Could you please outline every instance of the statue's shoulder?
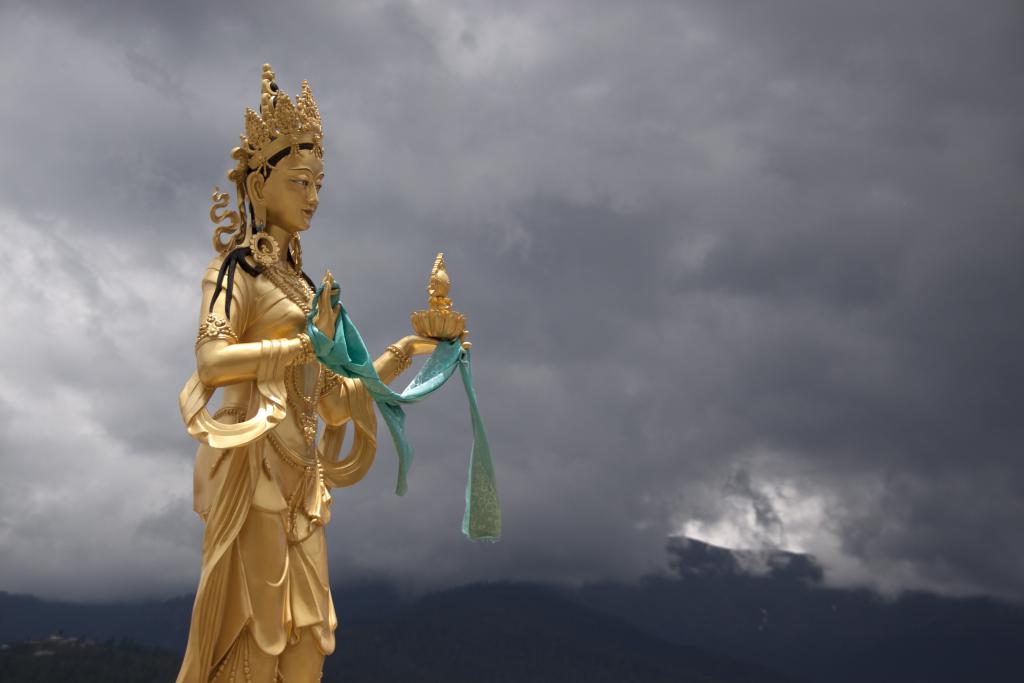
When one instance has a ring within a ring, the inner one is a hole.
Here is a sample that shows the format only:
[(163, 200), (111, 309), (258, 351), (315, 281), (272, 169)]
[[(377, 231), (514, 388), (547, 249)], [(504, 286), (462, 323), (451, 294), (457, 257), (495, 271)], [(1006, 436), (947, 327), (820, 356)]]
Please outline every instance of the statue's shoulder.
[(209, 261), (206, 267), (206, 273), (211, 271), (218, 272), (227, 255), (226, 253), (216, 253)]
[(209, 261), (203, 272), (203, 281), (215, 283), (218, 279), (218, 275), (223, 275), (222, 270), (227, 254), (225, 253), (217, 253)]
[(215, 277), (219, 272), (222, 276), (228, 271), (238, 271), (239, 274), (244, 273), (249, 277), (255, 277), (258, 272), (247, 249), (239, 247), (235, 249), (217, 253), (211, 258), (206, 267), (205, 272), (207, 277)]
[(258, 296), (259, 280), (258, 276), (259, 272), (255, 266), (247, 249), (238, 248), (215, 254), (209, 262), (204, 272), (203, 279), (203, 287), (213, 287), (216, 292), (230, 292), (232, 299), (247, 299), (253, 296)]

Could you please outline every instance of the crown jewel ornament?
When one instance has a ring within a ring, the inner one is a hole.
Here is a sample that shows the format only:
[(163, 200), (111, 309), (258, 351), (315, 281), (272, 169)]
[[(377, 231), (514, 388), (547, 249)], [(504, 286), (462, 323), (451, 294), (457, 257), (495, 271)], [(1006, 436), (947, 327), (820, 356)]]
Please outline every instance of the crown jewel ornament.
[(311, 144), (315, 154), (322, 159), (322, 126), (319, 111), (307, 81), (303, 80), (301, 92), (294, 104), (289, 96), (280, 89), (274, 79), (276, 74), (268, 63), (263, 68), (260, 109), (259, 113), (250, 108), (245, 111), (245, 132), (241, 137), (240, 157), (244, 158), (247, 168), (263, 170), (271, 158), (283, 149), (291, 147), (293, 151), (302, 143)]

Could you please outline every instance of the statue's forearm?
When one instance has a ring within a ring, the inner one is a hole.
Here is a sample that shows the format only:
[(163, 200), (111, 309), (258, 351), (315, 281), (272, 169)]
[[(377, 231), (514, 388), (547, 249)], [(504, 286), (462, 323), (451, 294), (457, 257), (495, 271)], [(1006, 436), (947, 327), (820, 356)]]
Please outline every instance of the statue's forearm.
[[(261, 358), (262, 344), (257, 342), (245, 343), (233, 343), (220, 339), (204, 342), (196, 349), (197, 367), (200, 380), (208, 387), (218, 387), (243, 381), (255, 379)], [(303, 342), (299, 336), (280, 340), (285, 344), (285, 361), (290, 362), (304, 353)]]
[[(390, 383), (409, 367), (413, 356), (432, 353), (437, 341), (413, 335), (406, 337), (391, 345), (374, 361), (373, 366), (383, 383)], [(327, 393), (318, 403), (318, 411), (326, 423), (332, 426), (337, 426), (351, 418), (349, 404), (344, 388), (340, 387)]]
[[(329, 391), (318, 403), (318, 409), (321, 416), (328, 425), (338, 426), (351, 418), (349, 403), (344, 388), (339, 386), (336, 390)], [(374, 369), (383, 382), (389, 383), (398, 377), (404, 368), (402, 362), (397, 354), (390, 350), (387, 350), (373, 362)]]

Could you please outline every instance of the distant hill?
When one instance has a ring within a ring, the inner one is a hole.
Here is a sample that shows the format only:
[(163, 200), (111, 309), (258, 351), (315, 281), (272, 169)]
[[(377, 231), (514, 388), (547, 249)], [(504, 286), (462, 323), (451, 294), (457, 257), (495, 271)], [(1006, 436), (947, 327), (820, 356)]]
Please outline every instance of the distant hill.
[(890, 601), (868, 591), (823, 588), (821, 570), (808, 556), (778, 552), (759, 557), (764, 572), (756, 576), (742, 569), (743, 558), (728, 550), (695, 541), (678, 540), (667, 546), (676, 575), (644, 578), (637, 586), (608, 582), (590, 584), (568, 594), (582, 604), (619, 617), (638, 628), (676, 643), (739, 657), (806, 680), (827, 683), (904, 683), (911, 682), (942, 683), (1024, 681), (1020, 653), (1024, 651), (1024, 606), (983, 598), (955, 599), (915, 592)]
[(506, 583), (470, 586), (437, 593), (417, 600), (385, 622), (340, 636), (337, 653), (328, 660), (325, 681), (372, 681), (376, 683), (441, 682), (550, 683), (716, 683), (737, 682), (778, 683), (795, 680), (737, 659), (667, 642), (610, 616), (593, 611), (565, 598), (558, 591), (534, 585)]
[(0, 647), (0, 681), (11, 683), (151, 683), (158, 681), (174, 682), (180, 658), (177, 654), (153, 648), (144, 648), (133, 644), (112, 642), (98, 643), (54, 635), (41, 641), (27, 642)]
[[(0, 643), (44, 638), (59, 631), (100, 641), (128, 638), (141, 645), (158, 647), (170, 651), (183, 652), (186, 643), (194, 596), (184, 596), (168, 600), (105, 604), (84, 604), (42, 600), (33, 596), (13, 595), (0, 590)], [(360, 583), (333, 587), (332, 591), (340, 619), (345, 626), (385, 618), (401, 606), (402, 602), (395, 587), (385, 583)]]
[[(755, 665), (668, 642), (567, 599), (553, 589), (532, 585), (496, 584), (470, 586), (441, 592), (354, 619), (338, 633), (338, 649), (326, 664), (324, 682), (363, 682), (528, 683), (670, 683), (782, 683), (792, 680)], [(181, 654), (113, 644), (52, 648), (45, 639), (40, 643), (22, 643), (0, 651), (0, 680), (11, 683), (103, 680), (107, 683), (172, 680)], [(131, 627), (127, 635), (148, 642), (178, 639), (182, 610), (188, 600), (136, 605), (90, 606), (59, 605), (23, 597), (0, 595), (5, 633), (11, 633), (18, 618), (32, 612), (36, 630), (48, 619), (74, 625), (93, 635)], [(103, 665), (104, 660), (144, 668), (152, 678), (143, 678)], [(112, 621), (89, 624), (89, 620), (111, 617)], [(35, 657), (41, 647), (47, 656)]]
[[(823, 588), (820, 569), (810, 557), (781, 552), (760, 557), (762, 572), (754, 575), (743, 569), (746, 557), (692, 540), (668, 545), (674, 574), (648, 577), (636, 584), (600, 581), (572, 590), (528, 583), (479, 583), (405, 600), (387, 583), (334, 586), (340, 622), (337, 651), (328, 661), (324, 681), (475, 681), (589, 681), (771, 682), (786, 680), (826, 683), (998, 682), (1023, 680), (1018, 652), (1024, 651), (1024, 606), (983, 599), (953, 599), (914, 593), (889, 602), (867, 592)], [(12, 643), (45, 637), (59, 630), (98, 641), (129, 638), (143, 646), (182, 652), (193, 598), (120, 605), (74, 605), (0, 593), (0, 642)]]

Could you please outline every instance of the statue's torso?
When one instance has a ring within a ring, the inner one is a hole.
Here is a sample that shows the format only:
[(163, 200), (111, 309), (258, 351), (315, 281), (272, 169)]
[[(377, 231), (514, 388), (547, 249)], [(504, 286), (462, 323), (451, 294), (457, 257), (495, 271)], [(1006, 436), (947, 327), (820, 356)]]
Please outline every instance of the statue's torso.
[[(306, 440), (302, 419), (316, 418), (313, 410), (320, 364), (315, 362), (292, 366), (287, 369), (286, 382), (288, 410), (287, 417), (272, 430), (274, 434), (262, 438), (259, 445), (262, 449), (275, 486), (267, 486), (271, 481), (261, 481), (256, 490), (253, 506), (269, 511), (282, 510), (302, 480), (303, 473), (295, 459), (300, 458), (307, 464), (314, 464), (313, 450), (316, 446)], [(232, 313), (230, 323), (240, 343), (259, 343), (264, 340), (294, 337), (305, 329), (306, 312), (265, 274), (257, 277), (237, 272), (235, 281)], [(217, 476), (221, 468), (213, 468), (224, 452), (200, 445), (196, 463), (196, 510), (202, 515), (215, 498), (220, 486)], [(219, 413), (222, 419), (236, 422), (253, 416), (255, 409), (255, 381), (244, 381), (223, 387)], [(212, 261), (206, 273), (207, 285), (216, 278), (220, 263), (219, 258)], [(278, 446), (283, 446), (291, 457), (283, 457)]]

